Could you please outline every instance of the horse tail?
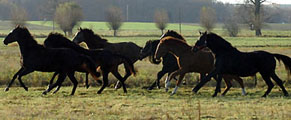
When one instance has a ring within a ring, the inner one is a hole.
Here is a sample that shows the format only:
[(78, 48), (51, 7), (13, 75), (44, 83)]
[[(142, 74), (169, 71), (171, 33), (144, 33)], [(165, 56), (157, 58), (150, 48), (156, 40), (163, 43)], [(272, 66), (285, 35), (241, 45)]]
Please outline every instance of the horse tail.
[(136, 70), (134, 68), (134, 64), (129, 58), (122, 55), (117, 54), (113, 54), (115, 55), (122, 59), (122, 64), (123, 62), (125, 69), (128, 69), (132, 75), (133, 73), (134, 77), (136, 74)]
[(290, 75), (291, 71), (291, 58), (287, 56), (279, 54), (273, 54), (274, 57), (278, 60), (283, 62), (285, 66), (285, 68), (288, 72), (288, 77)]
[[(96, 77), (100, 77), (102, 75), (100, 73), (96, 71), (99, 66), (99, 65), (96, 64), (94, 60), (90, 57), (85, 55), (81, 55), (85, 58), (85, 63), (88, 67), (90, 70), (94, 70), (90, 72), (95, 72), (93, 74), (95, 73), (96, 75)], [(89, 72), (91, 71), (87, 71)]]

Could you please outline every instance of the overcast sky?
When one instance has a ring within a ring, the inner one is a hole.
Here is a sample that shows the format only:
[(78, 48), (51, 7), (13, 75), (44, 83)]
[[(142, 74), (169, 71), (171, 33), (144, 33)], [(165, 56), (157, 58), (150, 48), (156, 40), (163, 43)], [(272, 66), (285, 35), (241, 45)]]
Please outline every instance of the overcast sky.
[[(280, 4), (291, 4), (291, 0), (268, 0), (264, 3), (269, 4), (273, 3)], [(232, 3), (236, 4), (237, 3), (243, 3), (244, 0), (218, 0), (216, 1), (221, 1), (227, 3)]]

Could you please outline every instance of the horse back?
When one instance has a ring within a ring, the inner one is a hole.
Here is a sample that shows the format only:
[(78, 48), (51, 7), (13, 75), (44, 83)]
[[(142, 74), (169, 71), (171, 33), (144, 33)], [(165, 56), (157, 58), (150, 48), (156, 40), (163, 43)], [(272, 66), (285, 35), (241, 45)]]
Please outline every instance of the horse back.
[(116, 54), (122, 55), (128, 58), (132, 61), (134, 62), (138, 60), (140, 51), (142, 48), (135, 44), (136, 43), (128, 42), (122, 42), (118, 43), (111, 43), (106, 45), (104, 49), (108, 50)]

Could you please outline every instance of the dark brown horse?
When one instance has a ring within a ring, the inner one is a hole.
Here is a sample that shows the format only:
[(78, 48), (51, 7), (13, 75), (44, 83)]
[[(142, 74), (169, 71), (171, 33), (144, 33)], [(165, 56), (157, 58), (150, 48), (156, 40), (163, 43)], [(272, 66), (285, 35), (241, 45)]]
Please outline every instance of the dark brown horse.
[[(119, 55), (113, 54), (109, 51), (101, 49), (94, 49), (88, 50), (83, 48), (70, 40), (61, 34), (57, 33), (50, 33), (48, 37), (46, 38), (44, 42), (44, 46), (48, 48), (69, 48), (74, 50), (80, 53), (88, 56), (92, 58), (95, 62), (101, 68), (103, 77), (103, 85), (101, 89), (97, 92), (100, 94), (104, 88), (108, 85), (108, 75), (110, 71), (119, 81), (120, 81), (122, 86), (125, 93), (127, 92), (126, 88), (124, 84), (124, 80), (116, 69), (115, 69), (118, 65), (123, 63), (126, 68), (130, 70), (134, 75), (135, 73), (133, 63), (127, 58), (123, 56)], [(88, 88), (88, 80), (87, 73), (86, 78), (86, 82)]]
[(23, 27), (16, 27), (3, 41), (5, 45), (13, 42), (17, 42), (20, 48), (22, 59), (22, 66), (20, 70), (15, 74), (5, 90), (7, 91), (17, 77), (22, 87), (27, 91), (27, 87), (22, 83), (21, 77), (30, 73), (34, 71), (47, 72), (55, 72), (59, 73), (58, 79), (56, 83), (49, 87), (44, 93), (45, 94), (50, 91), (56, 86), (60, 86), (64, 79), (68, 76), (72, 82), (74, 86), (71, 95), (73, 95), (76, 89), (78, 83), (74, 76), (75, 71), (84, 71), (88, 72), (97, 80), (101, 73), (97, 73), (96, 70), (97, 66), (92, 60), (92, 59), (87, 56), (81, 54), (71, 49), (61, 48), (63, 49), (56, 49), (46, 48), (43, 46), (38, 44), (31, 35), (27, 28)]
[[(191, 50), (191, 46), (190, 46), (183, 40), (178, 39), (173, 37), (168, 36), (161, 39), (159, 44), (155, 53), (155, 58), (159, 59), (163, 56), (169, 52), (175, 55), (176, 56), (179, 67), (180, 68), (171, 74), (169, 79), (168, 79), (165, 84), (167, 90), (171, 79), (178, 75), (180, 75), (175, 88), (171, 95), (175, 94), (185, 74), (191, 72), (196, 72), (202, 74), (206, 74), (211, 72), (214, 68), (214, 58), (213, 54), (209, 51), (201, 51), (197, 53), (193, 53)], [(227, 87), (223, 93), (224, 96), (230, 88), (229, 83), (231, 86), (231, 79), (234, 79), (238, 81), (242, 87), (243, 92), (244, 90), (242, 79), (238, 78), (240, 77), (234, 76), (224, 75), (223, 77), (226, 83), (227, 83)], [(245, 92), (242, 93), (245, 94)]]
[[(116, 54), (122, 55), (128, 58), (134, 63), (139, 59), (139, 53), (142, 48), (134, 43), (133, 42), (129, 42), (111, 43), (107, 41), (108, 40), (102, 38), (98, 35), (93, 32), (92, 30), (88, 29), (84, 29), (80, 28), (73, 39), (73, 43), (74, 42), (78, 44), (82, 42), (85, 42), (87, 45), (89, 49), (98, 49), (102, 48), (106, 50), (108, 50)], [(131, 74), (129, 70), (127, 69), (124, 77), (125, 81)], [(118, 82), (115, 87), (116, 89), (118, 85)], [(117, 70), (118, 68), (116, 67), (115, 69)]]
[[(276, 67), (276, 59), (283, 62), (286, 68), (289, 73), (291, 72), (291, 58), (287, 56), (279, 54), (270, 53), (265, 51), (242, 52), (234, 47), (227, 41), (220, 36), (214, 33), (210, 33), (204, 32), (206, 33), (200, 33), (200, 37), (193, 48), (193, 51), (196, 52), (205, 47), (207, 47), (216, 55), (215, 69), (202, 80), (193, 90), (193, 92), (197, 92), (206, 82), (210, 80), (211, 77), (216, 76), (220, 76), (223, 74), (228, 74), (240, 76), (244, 77), (248, 76), (252, 76), (259, 72), (266, 83), (268, 87), (267, 91), (265, 93), (262, 97), (266, 97), (271, 91), (274, 86), (271, 80), (271, 78), (277, 83), (282, 90), (284, 96), (288, 96), (288, 93), (284, 86), (282, 81), (277, 75), (275, 71)], [(220, 87), (221, 77), (219, 77), (217, 81), (216, 90), (212, 97), (215, 97), (219, 91)]]

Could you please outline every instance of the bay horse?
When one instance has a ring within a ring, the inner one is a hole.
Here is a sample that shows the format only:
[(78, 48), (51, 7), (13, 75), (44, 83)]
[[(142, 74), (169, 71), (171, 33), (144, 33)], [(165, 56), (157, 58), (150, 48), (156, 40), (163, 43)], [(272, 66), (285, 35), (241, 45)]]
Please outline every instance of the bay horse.
[[(85, 49), (70, 40), (61, 34), (57, 33), (50, 33), (44, 42), (44, 46), (48, 48), (69, 48), (74, 50), (78, 52), (79, 53), (86, 55), (92, 58), (97, 65), (101, 67), (103, 78), (103, 83), (102, 87), (98, 92), (99, 95), (108, 84), (108, 75), (110, 72), (120, 81), (122, 86), (125, 93), (127, 92), (126, 88), (124, 84), (124, 80), (119, 73), (115, 68), (118, 67), (119, 64), (123, 63), (127, 70), (128, 69), (133, 74), (135, 74), (133, 63), (127, 58), (121, 55), (113, 54), (110, 51), (101, 49), (90, 49), (92, 50)], [(88, 73), (86, 73), (86, 85), (88, 89), (88, 83)]]
[[(291, 58), (287, 56), (279, 54), (270, 53), (265, 51), (241, 52), (237, 48), (233, 47), (230, 43), (218, 35), (214, 33), (200, 32), (200, 37), (197, 41), (192, 49), (193, 51), (198, 53), (202, 48), (207, 47), (215, 54), (216, 58), (215, 65), (215, 69), (209, 74), (198, 84), (196, 86), (193, 90), (193, 92), (198, 92), (199, 88), (201, 88), (206, 82), (210, 80), (211, 77), (216, 75), (220, 76), (223, 74), (229, 74), (243, 77), (255, 75), (258, 71), (269, 88), (266, 91), (262, 97), (266, 97), (271, 91), (274, 86), (271, 80), (271, 78), (279, 85), (283, 92), (284, 96), (288, 96), (288, 93), (285, 88), (281, 79), (276, 75), (275, 70), (276, 66), (276, 62), (275, 58), (278, 60), (283, 62), (289, 74), (291, 71)], [(212, 96), (216, 96), (220, 88), (221, 77), (219, 77), (217, 81), (215, 92)]]
[[(163, 68), (162, 66), (162, 70), (157, 73), (157, 78), (155, 82), (149, 87), (146, 89), (151, 90), (155, 87), (156, 85), (159, 90), (160, 88), (160, 80), (166, 73), (167, 75), (165, 82), (168, 79), (171, 73), (179, 69), (179, 67), (176, 58), (173, 54), (169, 53), (165, 54), (167, 55), (162, 56), (162, 61), (158, 60), (154, 59), (155, 52), (160, 41), (161, 40), (148, 40), (145, 45), (141, 51), (140, 54), (140, 60), (144, 59), (145, 57), (149, 57), (149, 61), (154, 64), (160, 64), (162, 62)], [(201, 76), (201, 77), (205, 77), (202, 73)], [(176, 79), (175, 77), (174, 79)]]
[(100, 73), (96, 72), (96, 68), (97, 68), (96, 64), (92, 60), (92, 59), (73, 50), (64, 48), (58, 49), (46, 48), (42, 45), (38, 44), (36, 40), (32, 36), (27, 28), (18, 26), (13, 30), (12, 30), (4, 40), (4, 44), (7, 45), (10, 43), (17, 42), (19, 46), (21, 55), (21, 64), (22, 66), (18, 72), (13, 76), (13, 78), (6, 87), (5, 91), (9, 91), (9, 88), (17, 77), (22, 87), (27, 91), (29, 89), (22, 83), (21, 77), (35, 71), (46, 72), (55, 72), (59, 73), (58, 79), (56, 83), (49, 87), (44, 93), (51, 91), (55, 86), (60, 86), (64, 79), (68, 76), (73, 84), (73, 88), (71, 94), (72, 96), (76, 89), (78, 82), (74, 76), (75, 71), (86, 71), (90, 73), (94, 79), (98, 80)]
[[(204, 75), (211, 72), (214, 68), (214, 58), (213, 54), (209, 51), (200, 51), (197, 53), (192, 53), (191, 48), (185, 41), (170, 36), (166, 36), (161, 39), (159, 44), (155, 53), (155, 59), (159, 59), (163, 56), (169, 52), (175, 55), (176, 58), (179, 66), (179, 69), (174, 72), (170, 75), (170, 77), (167, 82), (166, 80), (165, 86), (167, 90), (171, 79), (178, 75), (180, 75), (178, 81), (176, 82), (176, 86), (174, 90), (171, 95), (175, 94), (185, 74), (191, 72), (196, 72)], [(222, 95), (225, 95), (230, 88), (231, 86), (231, 80), (234, 79), (238, 81), (242, 87), (243, 95), (245, 94), (244, 86), (241, 78), (237, 77), (239, 76), (224, 75), (223, 77), (227, 85), (227, 87), (223, 93)]]
[[(103, 48), (104, 50), (108, 50), (115, 54), (123, 55), (124, 56), (128, 58), (134, 63), (138, 60), (139, 60), (139, 54), (142, 47), (139, 46), (132, 42), (128, 42), (112, 43), (108, 42), (107, 40), (102, 38), (97, 34), (96, 34), (90, 29), (84, 28), (86, 29), (79, 28), (72, 41), (78, 44), (82, 42), (85, 42), (89, 49), (98, 49)], [(126, 75), (125, 73), (124, 80), (125, 80), (131, 75), (130, 71), (126, 70)], [(115, 87), (117, 89), (119, 85), (119, 82), (118, 82)], [(117, 67), (116, 69), (118, 69)]]

